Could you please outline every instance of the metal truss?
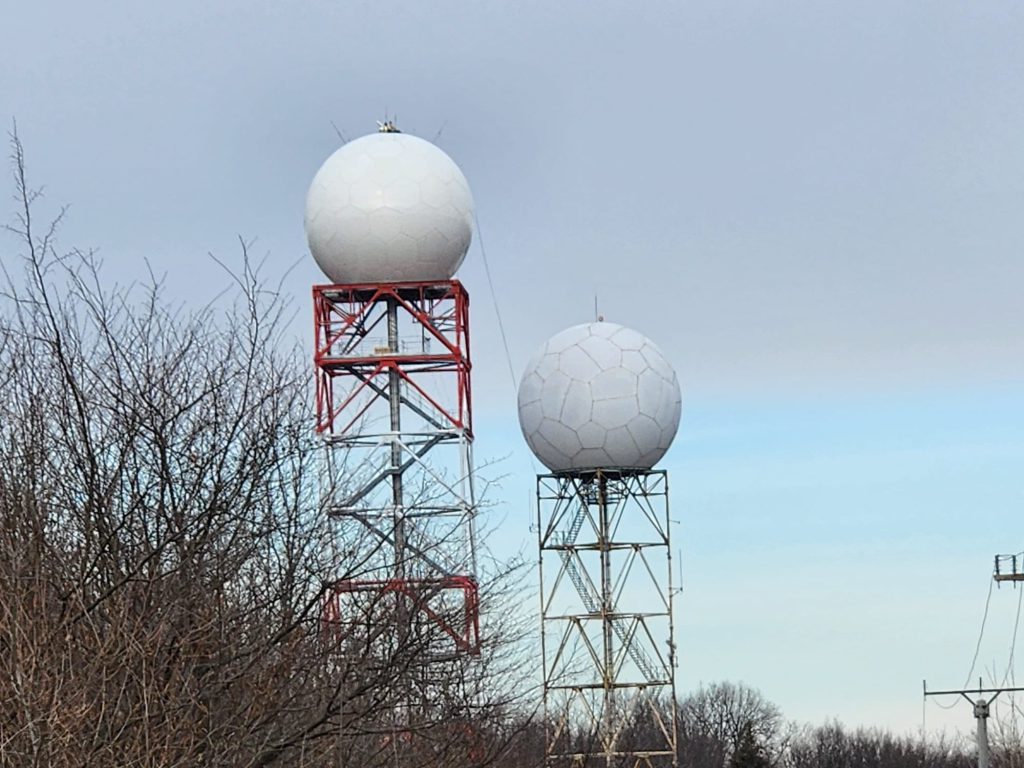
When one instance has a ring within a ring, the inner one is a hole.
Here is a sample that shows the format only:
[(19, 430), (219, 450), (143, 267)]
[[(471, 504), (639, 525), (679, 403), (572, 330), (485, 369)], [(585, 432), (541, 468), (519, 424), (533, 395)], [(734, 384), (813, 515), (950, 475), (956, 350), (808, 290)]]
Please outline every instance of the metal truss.
[(349, 641), (357, 628), (385, 642), (390, 626), (399, 637), (428, 629), (435, 647), (424, 657), (448, 658), (453, 654), (477, 654), (480, 646), (475, 533), (476, 504), (473, 476), (468, 294), (458, 281), (316, 286), (313, 290), (317, 418), (316, 428), (327, 446), (324, 482), (324, 511), (338, 521), (340, 540), (358, 570), (333, 583), (324, 602), (323, 621), (339, 641)]
[(603, 471), (538, 475), (537, 482), (541, 593), (541, 619), (547, 764), (553, 766), (609, 766), (663, 768), (678, 766), (674, 680), (675, 658), (672, 616), (672, 587), (667, 474), (663, 471)]
[[(472, 440), (469, 335), (469, 297), (460, 282), (452, 280), (439, 283), (408, 282), (404, 283), (315, 286), (313, 290), (315, 335), (314, 361), (317, 372), (317, 432), (344, 441), (359, 440), (358, 423), (379, 399), (388, 400), (390, 380), (396, 375), (405, 386), (400, 394), (403, 405), (432, 426), (438, 433), (465, 434)], [(419, 374), (446, 374), (454, 374), (454, 404), (432, 395)], [(413, 334), (399, 337), (398, 326), (405, 320)]]
[[(357, 579), (337, 581), (333, 584), (323, 607), (323, 625), (330, 629), (333, 641), (344, 643), (354, 637), (358, 642), (380, 628), (389, 627), (402, 612), (398, 605), (403, 604), (437, 635), (441, 635), (452, 642), (455, 652), (474, 653), (479, 647), (479, 611), (476, 581), (464, 576), (454, 576), (441, 579), (427, 580), (394, 579), (377, 581)], [(457, 605), (453, 605), (452, 595), (457, 598)], [(393, 594), (395, 601), (386, 600)], [(435, 654), (429, 658), (440, 658)]]

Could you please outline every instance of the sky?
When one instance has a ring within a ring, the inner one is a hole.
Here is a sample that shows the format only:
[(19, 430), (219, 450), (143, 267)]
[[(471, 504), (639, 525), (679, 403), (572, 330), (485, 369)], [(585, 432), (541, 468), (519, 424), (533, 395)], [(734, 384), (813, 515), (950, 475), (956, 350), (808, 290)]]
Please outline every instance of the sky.
[[(35, 184), (46, 184), (47, 205), (71, 204), (63, 242), (97, 248), (112, 279), (124, 282), (164, 273), (172, 297), (200, 305), (228, 283), (209, 253), (231, 261), (243, 237), (295, 298), (297, 336), (305, 339), (310, 284), (322, 280), (306, 249), (302, 223), (304, 195), (318, 166), (342, 141), (372, 131), (383, 116), (440, 146), (460, 164), (474, 191), (480, 230), (459, 275), (473, 296), (477, 457), (500, 459), (491, 548), (529, 553), (533, 463), (516, 426), (514, 383), (496, 319), (503, 318), (514, 376), (548, 335), (600, 313), (651, 336), (676, 367), (684, 392), (682, 430), (666, 459), (685, 584), (677, 606), (681, 694), (717, 679), (745, 680), (797, 719), (886, 726), (904, 732), (973, 726), (968, 709), (921, 706), (921, 679), (938, 688), (963, 684), (977, 643), (994, 553), (1023, 550), (1024, 378), (1024, 215), (1024, 7), (1016, 2), (531, 2), (269, 2), (83, 3), (0, 0), (0, 123), (17, 122)], [(1005, 678), (1020, 591), (994, 590), (974, 674)]]

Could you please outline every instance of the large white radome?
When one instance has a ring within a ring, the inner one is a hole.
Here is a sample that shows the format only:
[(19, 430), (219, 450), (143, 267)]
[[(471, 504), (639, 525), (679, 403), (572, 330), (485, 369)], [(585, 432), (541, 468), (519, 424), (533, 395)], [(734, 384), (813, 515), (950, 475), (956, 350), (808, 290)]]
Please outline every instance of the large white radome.
[(321, 269), (334, 284), (415, 280), (446, 280), (453, 276), (466, 255), (472, 236), (473, 202), (468, 183), (457, 165), (443, 151), (427, 141), (408, 134), (386, 132), (367, 135), (345, 144), (327, 159), (316, 174), (307, 195), (305, 225), (310, 250)]
[(602, 469), (650, 469), (662, 458), (677, 433), (681, 412), (681, 394), (676, 374), (659, 349), (642, 334), (614, 323), (596, 322), (571, 327), (550, 338), (528, 364), (519, 388), (518, 399), (520, 426), (529, 445), (541, 462), (554, 472)]

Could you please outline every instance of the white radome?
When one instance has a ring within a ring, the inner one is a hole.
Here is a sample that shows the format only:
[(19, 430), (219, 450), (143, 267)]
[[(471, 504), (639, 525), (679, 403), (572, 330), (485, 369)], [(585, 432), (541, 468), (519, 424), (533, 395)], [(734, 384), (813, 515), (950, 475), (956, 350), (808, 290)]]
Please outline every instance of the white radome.
[(333, 283), (361, 283), (414, 280), (450, 280), (465, 257), (472, 237), (473, 201), (467, 180), (452, 159), (436, 146), (410, 134), (383, 132), (364, 136), (343, 145), (324, 162), (314, 178), (306, 198), (305, 228), (310, 249), (319, 267)]
[(596, 322), (571, 327), (550, 338), (527, 365), (518, 391), (519, 422), (526, 441), (539, 460), (553, 472), (582, 471), (601, 469), (650, 469), (665, 455), (677, 432), (681, 414), (681, 393), (675, 372), (659, 349), (642, 334), (614, 323)]

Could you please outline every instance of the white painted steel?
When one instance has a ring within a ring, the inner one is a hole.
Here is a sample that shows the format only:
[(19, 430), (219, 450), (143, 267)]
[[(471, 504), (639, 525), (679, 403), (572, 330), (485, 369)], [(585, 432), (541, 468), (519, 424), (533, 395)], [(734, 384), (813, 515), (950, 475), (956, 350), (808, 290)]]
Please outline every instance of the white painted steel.
[(473, 200), (466, 177), (446, 153), (423, 139), (404, 133), (377, 133), (361, 137), (342, 146), (327, 159), (316, 174), (307, 195), (305, 225), (309, 246), (318, 265), (332, 283), (355, 283), (415, 280), (446, 280), (453, 276), (465, 257), (472, 238)]
[(650, 469), (664, 456), (677, 432), (681, 414), (681, 394), (676, 374), (660, 350), (642, 334), (612, 322), (594, 322), (568, 328), (549, 339), (527, 365), (518, 391), (519, 422), (526, 441), (541, 462), (554, 472), (599, 469)]

